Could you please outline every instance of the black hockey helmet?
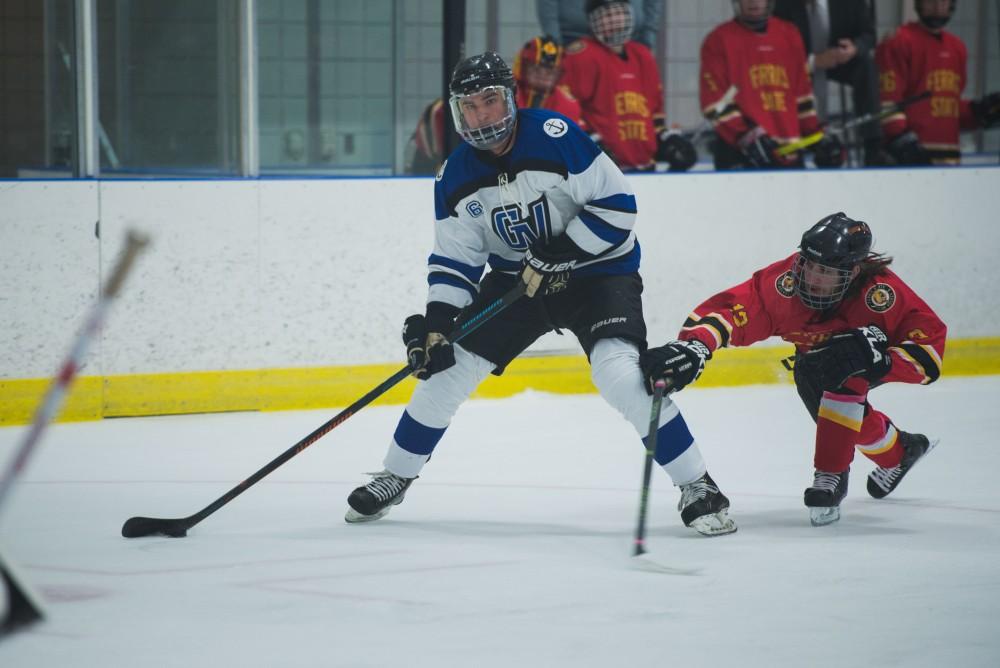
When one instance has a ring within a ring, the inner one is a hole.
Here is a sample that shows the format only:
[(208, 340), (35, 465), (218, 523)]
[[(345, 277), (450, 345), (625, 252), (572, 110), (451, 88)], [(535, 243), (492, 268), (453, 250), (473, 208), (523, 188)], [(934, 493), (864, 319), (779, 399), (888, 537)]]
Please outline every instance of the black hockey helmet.
[[(512, 131), (516, 118), (516, 103), (514, 98), (515, 82), (511, 69), (499, 55), (493, 52), (486, 52), (461, 61), (454, 69), (449, 86), (452, 117), (457, 132), (464, 140), (477, 149), (490, 149), (504, 142)], [(502, 117), (484, 125), (479, 125), (471, 113), (464, 113), (462, 99), (487, 92), (492, 92), (501, 96), (501, 101), (506, 105)]]
[(923, 6), (923, 0), (914, 0), (914, 9), (919, 18), (920, 22), (928, 28), (932, 30), (937, 30), (942, 28), (950, 21), (956, 10), (957, 0), (950, 0), (948, 15), (947, 17), (931, 16), (927, 15), (922, 12)]
[(840, 302), (859, 270), (859, 265), (870, 256), (873, 239), (871, 230), (867, 223), (849, 218), (841, 211), (822, 219), (803, 234), (799, 248), (799, 255), (792, 269), (796, 294), (807, 307), (822, 310), (830, 308)]
[(773, 13), (775, 5), (775, 0), (767, 0), (766, 5), (766, 11), (763, 17), (753, 18), (745, 16), (740, 0), (732, 0), (732, 4), (735, 17), (738, 21), (752, 30), (761, 31), (766, 28), (768, 20)]
[(629, 0), (587, 0), (585, 7), (592, 35), (600, 42), (611, 47), (619, 47), (631, 39), (634, 27), (634, 14)]

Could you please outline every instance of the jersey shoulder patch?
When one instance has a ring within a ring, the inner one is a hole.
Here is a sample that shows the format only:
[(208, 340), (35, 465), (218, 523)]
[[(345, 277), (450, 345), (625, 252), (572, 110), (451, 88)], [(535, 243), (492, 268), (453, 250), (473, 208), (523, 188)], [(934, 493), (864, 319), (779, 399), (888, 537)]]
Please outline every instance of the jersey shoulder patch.
[(792, 271), (788, 270), (778, 276), (775, 282), (775, 288), (779, 295), (785, 298), (792, 298), (795, 294), (795, 282)]
[(569, 124), (563, 119), (556, 116), (545, 121), (542, 126), (544, 133), (550, 137), (555, 138), (559, 138), (565, 136), (569, 129)]
[(565, 52), (568, 54), (574, 54), (582, 52), (586, 49), (587, 44), (582, 40), (578, 39), (571, 43), (565, 47)]
[(896, 294), (892, 286), (887, 283), (880, 282), (871, 286), (867, 291), (865, 295), (865, 303), (869, 310), (878, 313), (884, 313), (890, 310), (896, 302)]

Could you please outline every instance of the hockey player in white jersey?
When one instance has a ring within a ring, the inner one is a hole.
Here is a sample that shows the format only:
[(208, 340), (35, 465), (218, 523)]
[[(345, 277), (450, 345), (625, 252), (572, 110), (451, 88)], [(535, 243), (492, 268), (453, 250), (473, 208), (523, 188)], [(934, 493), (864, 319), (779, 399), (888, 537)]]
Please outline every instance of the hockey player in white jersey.
[[(407, 317), (403, 332), (409, 363), (420, 381), (396, 428), (384, 461), (384, 470), (348, 496), (347, 522), (375, 521), (400, 502), (421, 471), (460, 406), (490, 373), (501, 375), (506, 365), (542, 335), (557, 328), (572, 330), (590, 361), (592, 380), (604, 399), (624, 416), (644, 438), (648, 428), (649, 402), (639, 365), (640, 351), (646, 349), (646, 329), (641, 305), (640, 250), (633, 228), (637, 209), (633, 192), (619, 168), (570, 120), (550, 110), (516, 108), (512, 71), (497, 54), (489, 52), (459, 62), (450, 81), (450, 109), (456, 129), (464, 141), (443, 164), (435, 180), (435, 244), (429, 262), (426, 313)], [(719, 535), (737, 530), (728, 514), (729, 502), (708, 474), (704, 460), (675, 403), (664, 398), (655, 458), (681, 490), (681, 521), (705, 535)], [(525, 282), (525, 295), (453, 346), (447, 339), (461, 313), (476, 314), (519, 282)]]

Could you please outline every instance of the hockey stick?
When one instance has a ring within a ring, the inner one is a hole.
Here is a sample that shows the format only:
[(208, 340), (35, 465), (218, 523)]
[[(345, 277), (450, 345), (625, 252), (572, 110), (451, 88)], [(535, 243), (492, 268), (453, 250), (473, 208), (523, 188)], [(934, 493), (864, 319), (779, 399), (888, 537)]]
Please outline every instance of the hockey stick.
[[(185, 518), (169, 519), (142, 517), (132, 517), (125, 522), (121, 531), (123, 538), (143, 537), (157, 534), (169, 537), (185, 537), (188, 530), (224, 506), (293, 457), (311, 445), (411, 374), (410, 366), (405, 366), (390, 377), (250, 476), (203, 509)], [(516, 286), (458, 326), (449, 339), (453, 344), (459, 342), (516, 301), (525, 293), (525, 284), (519, 280)]]
[(0, 478), (0, 507), (35, 448), (45, 427), (52, 421), (62, 404), (66, 394), (84, 360), (86, 352), (105, 319), (110, 304), (118, 294), (138, 255), (148, 243), (148, 238), (132, 230), (127, 233), (124, 251), (114, 266), (104, 289), (91, 309), (57, 375), (52, 381), (36, 411), (31, 425), (17, 449), (11, 462)]
[(800, 139), (781, 146), (774, 152), (780, 156), (786, 156), (797, 151), (807, 148), (821, 141), (824, 137), (824, 132), (818, 131)]
[(901, 100), (877, 112), (868, 113), (850, 120), (839, 126), (831, 126), (826, 129), (828, 131), (839, 135), (849, 129), (872, 122), (879, 121), (931, 96), (931, 91), (924, 91), (924, 92)]
[[(931, 91), (926, 91), (920, 94), (906, 98), (878, 112), (866, 114), (851, 120), (838, 127), (830, 126), (826, 128), (825, 132), (841, 135), (848, 130), (863, 124), (880, 120), (898, 112), (913, 104), (931, 96)], [(800, 139), (782, 146), (775, 151), (779, 156), (786, 156), (797, 151), (807, 148), (821, 141), (825, 135), (824, 131), (818, 131)]]
[(666, 389), (666, 382), (663, 378), (655, 382), (650, 414), (650, 419), (648, 435), (646, 441), (646, 454), (645, 458), (638, 519), (635, 536), (633, 556), (639, 556), (645, 553), (645, 529), (652, 468), (656, 450), (662, 402)]
[[(721, 114), (724, 109), (732, 103), (738, 93), (738, 89), (735, 85), (731, 85), (724, 94), (715, 104), (711, 106), (711, 110), (716, 115)], [(693, 145), (701, 138), (701, 136), (714, 127), (713, 121), (706, 118), (698, 127), (690, 140)]]

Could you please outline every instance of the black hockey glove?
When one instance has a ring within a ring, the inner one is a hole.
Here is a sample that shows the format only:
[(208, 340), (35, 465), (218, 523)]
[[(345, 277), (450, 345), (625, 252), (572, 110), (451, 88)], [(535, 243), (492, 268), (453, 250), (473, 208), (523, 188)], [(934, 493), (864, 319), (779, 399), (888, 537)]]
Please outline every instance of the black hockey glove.
[(983, 128), (990, 128), (1000, 123), (1000, 92), (995, 92), (986, 95), (982, 98), (971, 103), (971, 108), (974, 116), (979, 124)]
[(640, 354), (640, 365), (647, 394), (653, 394), (655, 382), (661, 379), (666, 381), (667, 392), (676, 392), (682, 389), (700, 376), (707, 360), (711, 359), (712, 353), (705, 344), (697, 339), (683, 341), (673, 341), (659, 347), (649, 349)]
[(925, 166), (931, 164), (930, 156), (920, 144), (918, 137), (910, 130), (897, 136), (886, 144), (886, 150), (895, 161), (898, 166)]
[(675, 130), (662, 130), (657, 136), (657, 149), (655, 157), (656, 161), (669, 163), (669, 172), (679, 172), (688, 171), (697, 161), (697, 152), (692, 142), (679, 132)]
[(846, 150), (841, 140), (834, 135), (827, 134), (818, 142), (812, 148), (813, 156), (813, 160), (817, 168), (839, 168), (844, 164), (846, 157)]
[(891, 357), (888, 352), (889, 345), (888, 336), (875, 324), (834, 335), (823, 345), (799, 357), (796, 364), (802, 364), (803, 368), (799, 370), (816, 386), (825, 391), (838, 390), (850, 377), (860, 377), (873, 384), (882, 379), (891, 369)]
[(454, 349), (443, 332), (450, 332), (459, 309), (441, 302), (430, 302), (427, 307), (427, 315), (415, 314), (405, 319), (402, 336), (407, 352), (407, 363), (415, 377), (421, 380), (426, 380), (436, 373), (446, 370), (455, 364)]
[(778, 157), (776, 152), (779, 147), (778, 143), (761, 128), (757, 126), (740, 137), (737, 144), (739, 149), (750, 164), (757, 168), (767, 168), (784, 166), (782, 162)]
[(526, 251), (521, 279), (526, 285), (525, 294), (530, 298), (537, 294), (549, 295), (566, 289), (572, 271), (578, 260), (588, 255), (578, 247), (565, 234), (550, 240), (546, 245), (537, 242)]

